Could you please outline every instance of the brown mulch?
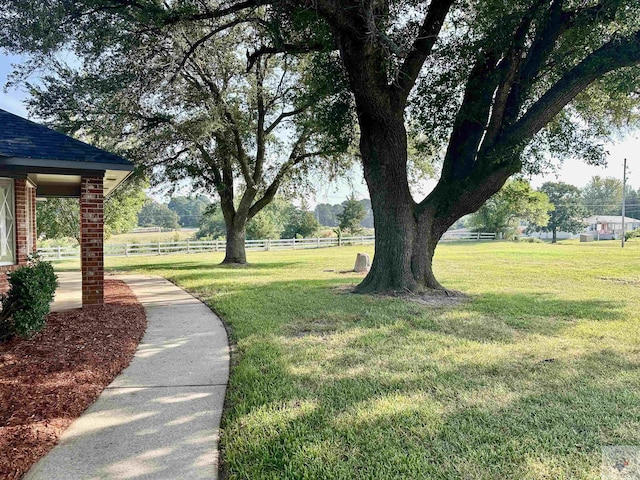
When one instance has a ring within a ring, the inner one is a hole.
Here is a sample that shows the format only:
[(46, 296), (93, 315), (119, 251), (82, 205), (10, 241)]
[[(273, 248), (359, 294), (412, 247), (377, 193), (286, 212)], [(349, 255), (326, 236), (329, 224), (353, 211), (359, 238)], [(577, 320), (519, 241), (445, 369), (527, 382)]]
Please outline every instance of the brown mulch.
[(97, 397), (100, 393), (130, 361), (146, 327), (146, 316), (142, 306), (124, 282), (105, 279), (105, 306), (48, 314), (46, 328), (31, 339), (15, 339), (0, 345), (0, 479), (19, 479), (34, 463), (54, 446), (61, 434)]

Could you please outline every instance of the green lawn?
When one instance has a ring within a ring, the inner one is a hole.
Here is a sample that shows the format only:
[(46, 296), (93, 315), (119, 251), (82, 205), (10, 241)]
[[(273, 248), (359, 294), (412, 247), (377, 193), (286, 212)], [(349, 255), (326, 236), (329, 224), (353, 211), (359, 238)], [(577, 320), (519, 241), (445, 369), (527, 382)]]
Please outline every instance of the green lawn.
[(640, 240), (620, 250), (618, 242), (550, 244), (485, 243), (440, 245), (436, 254), (436, 275), (446, 287), (469, 293), (469, 301), (457, 306), (433, 307), (400, 299), (353, 295), (335, 287), (357, 283), (361, 277), (344, 271), (353, 267), (356, 251), (372, 251), (368, 246), (299, 251), (249, 253), (251, 265), (242, 269), (218, 266), (223, 254), (110, 259), (110, 268), (161, 274), (204, 299), (228, 323), (236, 346), (222, 433), (223, 465), (229, 479), (599, 479), (600, 445), (640, 443)]

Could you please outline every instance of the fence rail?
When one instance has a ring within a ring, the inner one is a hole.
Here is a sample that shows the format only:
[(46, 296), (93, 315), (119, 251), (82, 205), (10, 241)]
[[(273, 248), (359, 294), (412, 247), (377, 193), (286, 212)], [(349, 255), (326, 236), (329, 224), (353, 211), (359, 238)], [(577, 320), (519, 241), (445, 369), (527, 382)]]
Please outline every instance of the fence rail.
[[(104, 244), (104, 257), (120, 257), (150, 255), (162, 255), (178, 253), (189, 253), (216, 252), (225, 250), (225, 242), (221, 240), (205, 240), (199, 241), (188, 240), (184, 241), (141, 243), (111, 244)], [(248, 251), (259, 251), (307, 249), (340, 246), (374, 244), (375, 236), (353, 236), (338, 238), (271, 239), (257, 240), (245, 240), (245, 246)], [(80, 256), (80, 247), (59, 246), (38, 248), (39, 255), (46, 261), (76, 259)], [(442, 241), (476, 240), (495, 240), (495, 234), (474, 232), (472, 233), (447, 233), (443, 236)]]

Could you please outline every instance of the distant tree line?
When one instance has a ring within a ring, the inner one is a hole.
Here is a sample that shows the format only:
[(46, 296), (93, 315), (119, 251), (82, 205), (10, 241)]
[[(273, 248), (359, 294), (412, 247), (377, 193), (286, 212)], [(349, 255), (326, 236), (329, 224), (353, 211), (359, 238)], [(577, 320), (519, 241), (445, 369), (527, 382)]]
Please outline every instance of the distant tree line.
[[(314, 212), (319, 223), (324, 226), (333, 227), (338, 227), (340, 222), (339, 216), (343, 211), (349, 200), (345, 200), (344, 202), (337, 204), (321, 203), (316, 206)], [(364, 216), (359, 225), (363, 228), (374, 228), (372, 207), (370, 199), (364, 199), (356, 201), (361, 204), (364, 210)]]
[[(531, 231), (543, 231), (552, 233), (552, 242), (556, 241), (558, 231), (577, 233), (584, 228), (584, 218), (594, 215), (605, 215), (620, 216), (622, 212), (623, 186), (622, 181), (613, 177), (594, 176), (583, 189), (561, 182), (547, 182), (536, 191), (532, 189), (528, 182), (521, 180), (508, 181), (503, 188), (475, 213), (469, 216), (463, 225), (477, 231), (483, 231), (495, 233), (499, 236), (507, 237), (515, 235), (519, 229), (525, 226)], [(625, 212), (627, 217), (640, 219), (640, 189), (636, 190), (628, 185), (625, 192)]]
[[(282, 197), (276, 196), (272, 202), (247, 223), (246, 238), (250, 240), (257, 239), (302, 238), (315, 236), (319, 234), (321, 226), (312, 212), (304, 202), (299, 207)], [(199, 238), (224, 238), (226, 231), (223, 213), (218, 204), (211, 204), (204, 213), (197, 236)]]

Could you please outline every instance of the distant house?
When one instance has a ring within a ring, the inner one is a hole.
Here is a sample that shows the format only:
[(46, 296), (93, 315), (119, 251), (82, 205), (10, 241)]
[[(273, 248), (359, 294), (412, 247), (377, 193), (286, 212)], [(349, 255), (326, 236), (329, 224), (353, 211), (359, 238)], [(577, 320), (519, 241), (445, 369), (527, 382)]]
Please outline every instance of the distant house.
[[(585, 224), (587, 224), (585, 232), (601, 239), (607, 239), (620, 238), (623, 230), (622, 225), (622, 216), (602, 215), (593, 215), (584, 219)], [(638, 219), (628, 217), (624, 217), (624, 231), (627, 232), (640, 228), (640, 220)]]

